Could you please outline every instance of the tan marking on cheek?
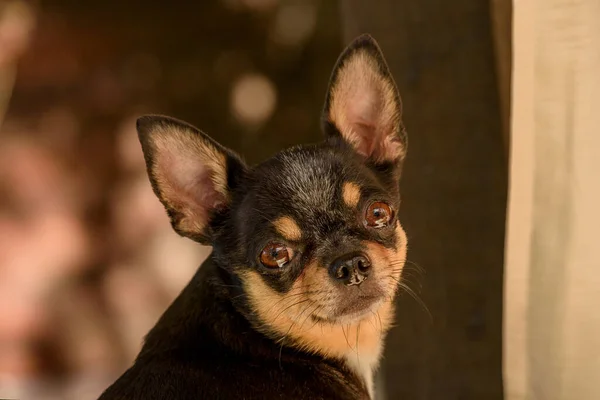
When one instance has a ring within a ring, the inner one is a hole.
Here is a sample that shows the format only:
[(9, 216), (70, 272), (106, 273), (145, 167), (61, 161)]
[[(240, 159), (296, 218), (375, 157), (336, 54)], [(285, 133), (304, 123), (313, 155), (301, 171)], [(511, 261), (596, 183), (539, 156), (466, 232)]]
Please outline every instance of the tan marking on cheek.
[[(367, 252), (372, 262), (375, 274), (383, 279), (382, 282), (386, 284), (386, 288), (388, 295), (393, 296), (398, 288), (398, 281), (400, 280), (406, 259), (407, 247), (407, 242), (406, 233), (398, 221), (395, 230), (395, 234), (398, 247), (391, 249), (371, 241), (362, 242), (367, 249)], [(393, 278), (384, 278), (387, 276)]]
[(293, 241), (299, 241), (302, 237), (302, 232), (295, 220), (288, 216), (284, 216), (277, 219), (273, 224), (276, 229), (285, 239)]
[(285, 334), (292, 324), (298, 323), (302, 319), (306, 319), (312, 312), (316, 311), (319, 300), (310, 294), (318, 293), (325, 293), (327, 288), (324, 286), (322, 277), (316, 264), (312, 263), (306, 266), (302, 274), (294, 283), (287, 293), (281, 294), (269, 287), (257, 271), (244, 271), (241, 275), (245, 291), (249, 296), (252, 307), (257, 313), (265, 326), (279, 334)]
[(385, 249), (389, 258), (394, 262), (393, 270), (399, 270), (398, 277), (399, 277), (402, 270), (406, 261), (407, 249), (407, 237), (405, 231), (398, 220), (395, 230), (395, 234), (398, 247), (394, 249)]
[[(270, 288), (263, 280), (258, 272), (252, 270), (250, 271), (245, 271), (239, 275), (243, 283), (244, 291), (248, 295), (251, 307), (258, 315), (264, 325), (267, 327), (275, 328), (277, 331), (288, 323), (289, 319), (284, 313), (285, 307), (292, 306), (292, 303), (288, 304), (285, 300), (285, 296)], [(262, 331), (264, 327), (258, 327)], [(295, 292), (292, 288), (290, 293)]]
[(361, 192), (360, 187), (356, 184), (352, 182), (346, 182), (343, 184), (342, 195), (344, 202), (347, 206), (351, 208), (355, 208), (360, 200)]

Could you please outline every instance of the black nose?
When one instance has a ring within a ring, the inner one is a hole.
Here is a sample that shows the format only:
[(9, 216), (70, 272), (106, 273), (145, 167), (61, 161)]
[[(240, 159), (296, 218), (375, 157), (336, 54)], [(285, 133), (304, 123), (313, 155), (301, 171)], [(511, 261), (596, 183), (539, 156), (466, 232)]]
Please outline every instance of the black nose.
[(369, 275), (371, 268), (371, 264), (368, 258), (364, 254), (351, 253), (343, 256), (335, 260), (331, 265), (329, 269), (329, 273), (332, 278), (345, 284), (346, 285), (358, 285), (364, 281)]

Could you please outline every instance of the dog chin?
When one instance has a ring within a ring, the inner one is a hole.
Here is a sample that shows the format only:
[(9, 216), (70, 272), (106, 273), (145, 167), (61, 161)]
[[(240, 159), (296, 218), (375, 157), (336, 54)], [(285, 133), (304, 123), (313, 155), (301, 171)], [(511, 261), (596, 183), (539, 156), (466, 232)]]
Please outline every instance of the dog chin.
[(384, 296), (370, 297), (360, 298), (350, 304), (345, 305), (341, 307), (334, 313), (328, 316), (323, 316), (313, 315), (312, 317), (314, 321), (334, 325), (345, 325), (355, 323), (367, 317), (374, 315), (382, 305), (385, 299)]

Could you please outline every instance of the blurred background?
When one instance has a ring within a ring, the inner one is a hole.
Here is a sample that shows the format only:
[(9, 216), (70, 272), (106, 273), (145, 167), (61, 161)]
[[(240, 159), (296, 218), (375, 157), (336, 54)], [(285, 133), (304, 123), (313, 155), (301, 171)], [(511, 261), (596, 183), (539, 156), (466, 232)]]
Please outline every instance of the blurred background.
[(404, 292), (398, 297), (398, 326), (390, 333), (377, 389), (380, 399), (502, 399), (502, 304), (504, 244), (507, 192), (511, 46), (510, 1), (430, 0), (218, 0), (188, 1), (46, 0), (42, 1), (0, 0), (0, 398), (92, 400), (133, 361), (147, 332), (211, 250), (175, 235), (148, 182), (133, 121), (142, 113), (161, 113), (187, 120), (256, 164), (285, 146), (320, 140), (319, 117), (331, 68), (344, 45), (359, 33), (371, 32), (383, 48), (401, 92), (410, 144), (403, 182), (403, 219), (410, 241), (409, 261), (421, 273), (404, 277), (426, 304), (425, 308)]

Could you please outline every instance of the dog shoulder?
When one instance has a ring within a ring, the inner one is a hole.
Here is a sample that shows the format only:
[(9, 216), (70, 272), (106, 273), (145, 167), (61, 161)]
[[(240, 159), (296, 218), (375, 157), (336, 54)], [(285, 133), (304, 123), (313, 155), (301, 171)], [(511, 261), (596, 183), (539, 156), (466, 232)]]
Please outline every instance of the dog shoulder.
[(220, 362), (215, 360), (213, 365), (204, 365), (200, 363), (188, 364), (170, 361), (145, 363), (137, 362), (100, 396), (99, 400), (147, 400), (175, 398), (183, 400), (212, 399), (238, 399), (242, 393), (245, 400), (263, 400), (287, 398), (301, 400), (315, 400), (336, 399), (343, 400), (368, 399), (367, 391), (346, 380), (340, 370), (333, 366), (324, 363), (307, 365), (295, 364), (273, 365), (233, 362)]

